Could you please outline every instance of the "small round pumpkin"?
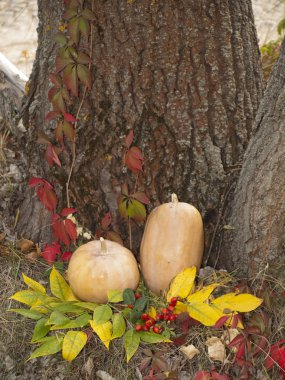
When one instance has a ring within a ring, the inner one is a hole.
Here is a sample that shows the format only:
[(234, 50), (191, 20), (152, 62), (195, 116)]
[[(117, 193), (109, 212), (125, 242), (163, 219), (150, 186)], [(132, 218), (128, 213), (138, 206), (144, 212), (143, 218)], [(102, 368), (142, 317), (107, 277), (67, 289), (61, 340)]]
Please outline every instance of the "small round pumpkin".
[(129, 288), (136, 289), (138, 285), (140, 276), (136, 260), (131, 251), (115, 242), (102, 239), (95, 240), (81, 246), (74, 252), (69, 263), (67, 274), (69, 283), (74, 294), (80, 299), (84, 301), (106, 303), (108, 298), (107, 294), (109, 290), (122, 290)]
[(150, 290), (157, 294), (167, 289), (172, 279), (179, 273), (188, 267), (195, 266), (199, 269), (201, 264), (204, 246), (203, 222), (199, 211), (193, 206), (187, 203), (179, 202), (176, 195), (172, 193), (172, 201), (161, 205), (155, 208), (150, 214), (147, 220), (140, 248), (140, 260), (142, 273), (145, 281)]

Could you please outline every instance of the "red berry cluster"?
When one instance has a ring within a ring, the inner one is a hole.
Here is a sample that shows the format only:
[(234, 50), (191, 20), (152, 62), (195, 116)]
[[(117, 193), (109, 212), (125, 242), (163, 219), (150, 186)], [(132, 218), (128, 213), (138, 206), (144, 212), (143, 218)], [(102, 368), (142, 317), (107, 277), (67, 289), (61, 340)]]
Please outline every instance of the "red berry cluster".
[(142, 314), (141, 319), (144, 323), (145, 324), (137, 323), (135, 327), (136, 331), (152, 331), (155, 333), (160, 333), (165, 329), (161, 326), (159, 326), (155, 324), (163, 321), (170, 322), (174, 322), (178, 315), (173, 313), (178, 300), (178, 297), (173, 297), (170, 302), (167, 308), (166, 307), (161, 309), (161, 313), (156, 314), (156, 319), (155, 319), (147, 314), (146, 313)]

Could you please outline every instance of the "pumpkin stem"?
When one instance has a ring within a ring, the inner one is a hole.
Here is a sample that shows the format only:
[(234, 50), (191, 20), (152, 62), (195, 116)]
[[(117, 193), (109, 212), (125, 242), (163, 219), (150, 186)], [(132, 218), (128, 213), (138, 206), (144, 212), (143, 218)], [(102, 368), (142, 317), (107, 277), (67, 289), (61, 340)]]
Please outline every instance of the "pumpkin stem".
[(178, 203), (178, 198), (176, 194), (174, 193), (172, 194), (171, 195), (171, 202), (174, 203)]
[(101, 247), (101, 253), (106, 254), (107, 252), (107, 245), (105, 240), (103, 239), (105, 238), (100, 237)]

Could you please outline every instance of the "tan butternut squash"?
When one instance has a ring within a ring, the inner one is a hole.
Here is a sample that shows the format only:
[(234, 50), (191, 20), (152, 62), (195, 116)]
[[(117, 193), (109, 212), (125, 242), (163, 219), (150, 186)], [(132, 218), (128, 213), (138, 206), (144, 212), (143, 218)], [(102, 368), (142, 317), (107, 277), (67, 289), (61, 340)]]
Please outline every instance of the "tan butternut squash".
[(150, 214), (147, 220), (140, 248), (140, 260), (142, 272), (145, 281), (150, 290), (157, 294), (167, 289), (172, 279), (183, 270), (188, 267), (195, 266), (199, 269), (201, 264), (204, 246), (203, 222), (199, 211), (192, 205), (178, 201), (177, 196), (173, 193), (171, 202), (163, 204), (155, 208)]
[(107, 302), (107, 294), (109, 290), (123, 290), (127, 288), (131, 288), (135, 290), (137, 288), (140, 276), (136, 260), (131, 251), (115, 242), (102, 239), (93, 241), (79, 247), (73, 254), (69, 263), (67, 275), (72, 290), (78, 298), (85, 301), (103, 303)]

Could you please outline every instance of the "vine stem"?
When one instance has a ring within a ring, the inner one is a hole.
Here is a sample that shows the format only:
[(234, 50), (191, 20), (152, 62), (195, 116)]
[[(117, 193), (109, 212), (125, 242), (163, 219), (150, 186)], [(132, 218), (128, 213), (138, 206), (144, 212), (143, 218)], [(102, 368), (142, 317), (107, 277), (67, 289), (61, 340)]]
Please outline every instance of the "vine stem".
[(129, 235), (130, 249), (132, 252), (132, 236), (131, 221), (129, 217), (128, 218), (128, 223)]
[[(72, 144), (72, 161), (68, 176), (68, 178), (66, 184), (66, 189), (67, 207), (70, 208), (69, 188), (70, 184), (71, 177), (74, 169), (76, 157), (76, 133), (78, 122), (79, 115), (83, 105), (85, 98), (87, 90), (87, 86), (85, 86), (82, 98), (77, 111), (76, 116), (76, 120), (74, 126), (75, 131), (75, 135), (74, 140)], [(93, 23), (91, 23), (90, 30), (90, 50), (89, 48), (90, 53), (90, 57), (91, 59), (88, 67), (90, 71), (91, 66), (93, 49)], [(93, 5), (94, 3), (92, 1), (92, 12), (93, 10)]]

